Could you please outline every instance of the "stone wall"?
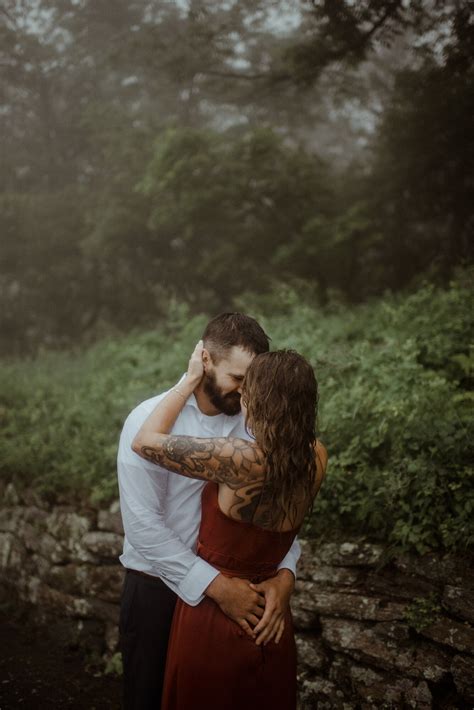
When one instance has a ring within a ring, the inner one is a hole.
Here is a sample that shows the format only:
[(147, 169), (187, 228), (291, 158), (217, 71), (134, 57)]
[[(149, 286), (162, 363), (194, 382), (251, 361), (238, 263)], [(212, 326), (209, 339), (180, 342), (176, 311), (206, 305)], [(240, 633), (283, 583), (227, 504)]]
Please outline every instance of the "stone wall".
[[(388, 561), (384, 548), (359, 538), (340, 542), (302, 542), (303, 552), (292, 606), (297, 635), (301, 710), (392, 708), (474, 708), (474, 559), (449, 556), (399, 556)], [(106, 510), (78, 509), (62, 505), (50, 509), (31, 491), (20, 496), (10, 484), (4, 492), (4, 502), (0, 512), (0, 581), (3, 596), (25, 605), (39, 623), (48, 623), (65, 644), (81, 645), (97, 658), (111, 659), (117, 651), (118, 604), (124, 571), (116, 560), (122, 549), (121, 520), (117, 502)]]

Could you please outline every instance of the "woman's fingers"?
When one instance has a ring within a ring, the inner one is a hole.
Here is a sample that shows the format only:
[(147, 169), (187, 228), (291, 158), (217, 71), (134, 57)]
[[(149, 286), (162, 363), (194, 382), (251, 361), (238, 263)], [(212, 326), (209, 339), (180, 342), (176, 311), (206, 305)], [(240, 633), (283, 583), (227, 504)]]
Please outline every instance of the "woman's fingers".
[(277, 631), (279, 622), (278, 618), (271, 621), (268, 625), (257, 637), (256, 641), (257, 645), (263, 644), (266, 645), (273, 637)]
[(248, 623), (245, 619), (241, 619), (239, 622), (239, 626), (243, 629), (246, 634), (252, 638), (254, 638), (254, 632)]
[(256, 641), (257, 645), (263, 644), (266, 645), (269, 641), (274, 640), (276, 644), (281, 640), (285, 627), (285, 621), (283, 616), (279, 616), (275, 621), (270, 622), (268, 626), (257, 636)]
[(285, 623), (284, 619), (282, 619), (279, 625), (279, 627), (275, 637), (275, 643), (279, 643), (282, 637), (285, 627)]
[(191, 356), (189, 360), (188, 366), (188, 370), (187, 374), (193, 381), (200, 381), (204, 372), (204, 368), (202, 360), (203, 348), (203, 342), (201, 339), (196, 345)]
[(271, 600), (267, 599), (265, 609), (263, 614), (258, 625), (255, 630), (257, 634), (259, 633), (269, 626), (267, 625), (273, 624), (277, 616), (277, 611), (275, 605)]

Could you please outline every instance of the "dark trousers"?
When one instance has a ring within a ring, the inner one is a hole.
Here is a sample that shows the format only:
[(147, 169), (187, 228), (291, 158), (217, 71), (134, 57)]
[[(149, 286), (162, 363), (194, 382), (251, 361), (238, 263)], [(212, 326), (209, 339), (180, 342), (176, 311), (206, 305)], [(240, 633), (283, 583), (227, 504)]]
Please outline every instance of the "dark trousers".
[(167, 649), (173, 613), (177, 597), (159, 578), (142, 575), (127, 569), (122, 592), (119, 628), (123, 667), (124, 710), (160, 710)]

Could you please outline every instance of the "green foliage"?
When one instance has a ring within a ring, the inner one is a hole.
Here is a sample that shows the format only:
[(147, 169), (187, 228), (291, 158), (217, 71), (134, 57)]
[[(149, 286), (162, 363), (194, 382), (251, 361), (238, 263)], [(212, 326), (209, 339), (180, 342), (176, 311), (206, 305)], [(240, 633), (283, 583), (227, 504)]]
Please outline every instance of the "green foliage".
[(399, 546), (423, 552), (431, 547), (462, 548), (473, 545), (474, 471), (472, 464), (474, 432), (471, 362), (474, 336), (472, 288), (469, 284), (471, 274), (467, 272), (445, 292), (427, 285), (408, 297), (388, 298), (349, 310), (339, 306), (320, 310), (301, 304), (296, 293), (286, 289), (275, 291), (275, 300), (280, 299), (278, 316), (271, 315), (270, 298), (265, 303), (261, 320), (277, 346), (295, 348), (307, 356), (315, 367), (321, 390), (320, 428), (330, 456), (329, 472), (307, 529), (319, 534), (330, 528), (340, 527), (366, 533)]
[(419, 632), (431, 624), (442, 610), (437, 594), (434, 592), (426, 597), (416, 597), (406, 609), (404, 615), (405, 619), (409, 625)]
[(434, 58), (426, 59), (420, 67), (399, 71), (395, 77), (394, 88), (373, 144), (374, 157), (369, 184), (371, 210), (374, 222), (383, 235), (379, 249), (379, 260), (386, 265), (386, 283), (393, 288), (403, 287), (414, 275), (429, 270), (446, 275), (455, 264), (472, 261), (473, 253), (472, 228), (474, 217), (474, 193), (469, 166), (474, 150), (474, 143), (469, 126), (474, 107), (474, 68), (471, 60), (474, 49), (474, 35), (472, 30), (467, 31), (469, 11), (460, 5), (453, 18), (451, 43), (445, 48), (445, 60), (443, 64)]
[[(306, 530), (317, 535), (338, 529), (360, 532), (402, 548), (423, 552), (431, 548), (464, 549), (474, 543), (474, 495), (472, 387), (474, 330), (471, 273), (462, 271), (448, 289), (441, 291), (428, 284), (408, 296), (392, 296), (350, 309), (340, 305), (314, 307), (312, 292), (278, 285), (270, 297), (243, 296), (236, 305), (258, 317), (276, 347), (292, 347), (308, 357), (315, 367), (320, 385), (321, 404), (319, 416), (321, 435), (329, 451), (329, 470)], [(154, 331), (133, 333), (125, 339), (107, 339), (79, 355), (46, 354), (35, 360), (3, 367), (0, 377), (0, 411), (3, 433), (0, 443), (1, 476), (35, 486), (50, 495), (82, 496), (96, 502), (116, 496), (115, 455), (121, 424), (132, 406), (172, 384), (186, 367), (187, 358), (206, 321), (206, 316), (191, 316), (185, 307), (174, 304), (167, 317)]]
[(123, 672), (123, 666), (122, 657), (121, 653), (115, 653), (108, 659), (105, 665), (104, 674), (107, 675), (111, 675), (122, 676)]
[(80, 241), (84, 232), (84, 224), (82, 216), (83, 205), (80, 199), (72, 190), (65, 189), (54, 194), (43, 192), (31, 194), (10, 193), (0, 194), (0, 232), (2, 236), (2, 248), (0, 256), (0, 293), (2, 300), (2, 308), (0, 312), (0, 329), (2, 333), (1, 352), (27, 351), (31, 344), (54, 342), (61, 345), (77, 338), (77, 332), (81, 329), (84, 310), (88, 307), (89, 275), (80, 256)]
[(7, 1), (0, 23), (0, 76), (2, 84), (0, 147), (0, 298), (0, 355), (32, 354), (42, 347), (68, 347), (136, 327), (151, 327), (167, 310), (169, 298), (178, 297), (197, 312), (224, 309), (245, 290), (263, 293), (272, 281), (308, 280), (324, 304), (335, 294), (351, 303), (410, 286), (428, 273), (446, 285), (457, 265), (472, 262), (473, 184), (470, 168), (473, 154), (473, 32), (467, 3), (322, 0), (297, 4), (257, 0), (150, 3), (143, 0), (114, 2), (114, 13), (104, 11), (101, 3), (57, 0)]
[(115, 462), (119, 433), (124, 419), (133, 406), (173, 383), (187, 366), (187, 356), (204, 324), (203, 317), (188, 318), (187, 309), (176, 307), (170, 310), (169, 321), (151, 333), (133, 334), (120, 342), (106, 339), (83, 354), (45, 354), (35, 361), (26, 361), (19, 365), (6, 364), (0, 371), (0, 414), (3, 434), (0, 445), (1, 473), (3, 477), (13, 477), (23, 485), (34, 485), (47, 496), (85, 497), (94, 503), (110, 499), (117, 494)]
[(171, 288), (180, 281), (181, 294), (203, 308), (228, 306), (233, 298), (251, 285), (260, 289), (286, 265), (273, 256), (288, 243), (289, 238), (297, 239), (307, 220), (327, 213), (330, 200), (328, 169), (320, 160), (308, 156), (301, 147), (290, 147), (271, 129), (258, 129), (241, 134), (234, 131), (220, 132), (189, 129), (172, 129), (161, 134), (156, 141), (154, 154), (137, 189), (149, 199), (151, 204), (148, 226), (151, 231), (153, 244), (149, 253), (166, 254), (164, 278)]

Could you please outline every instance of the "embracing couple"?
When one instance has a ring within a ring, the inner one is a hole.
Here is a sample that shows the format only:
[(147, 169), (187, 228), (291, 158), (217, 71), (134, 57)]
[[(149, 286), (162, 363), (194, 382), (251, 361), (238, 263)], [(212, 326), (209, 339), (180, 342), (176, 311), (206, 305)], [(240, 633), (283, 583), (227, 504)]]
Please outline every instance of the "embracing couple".
[(118, 464), (121, 509), (125, 533), (124, 550), (120, 559), (126, 570), (121, 606), (120, 635), (124, 669), (124, 710), (169, 710), (265, 708), (288, 710), (296, 708), (296, 651), (289, 601), (293, 589), (300, 549), (296, 535), (320, 487), (327, 465), (327, 453), (316, 437), (317, 383), (310, 363), (294, 351), (269, 351), (269, 339), (255, 319), (239, 313), (224, 313), (209, 322), (190, 359), (187, 373), (167, 392), (139, 404), (126, 419), (120, 440)]

